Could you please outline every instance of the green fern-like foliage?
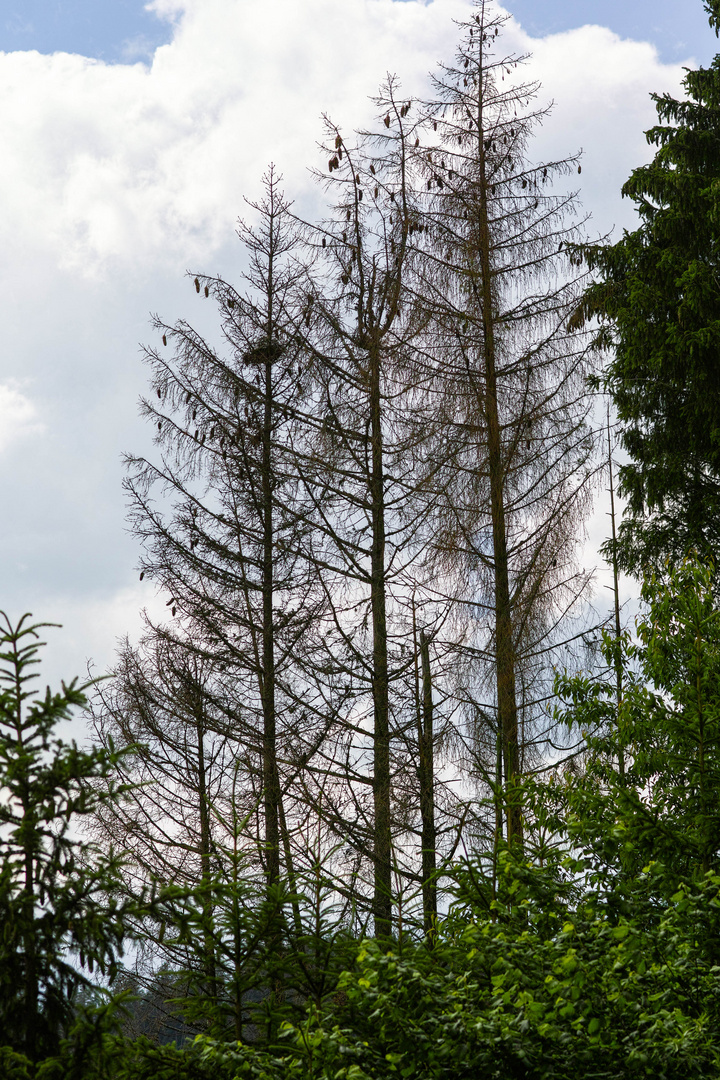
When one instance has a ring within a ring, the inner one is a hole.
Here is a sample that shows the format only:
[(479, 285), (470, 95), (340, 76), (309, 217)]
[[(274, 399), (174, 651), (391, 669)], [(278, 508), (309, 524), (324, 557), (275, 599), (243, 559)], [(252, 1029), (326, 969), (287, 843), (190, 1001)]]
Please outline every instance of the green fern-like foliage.
[(0, 1041), (35, 1061), (56, 1051), (74, 1016), (73, 998), (80, 987), (89, 985), (94, 972), (112, 980), (123, 938), (127, 901), (117, 900), (122, 862), (112, 853), (103, 853), (79, 838), (78, 827), (84, 816), (96, 811), (103, 800), (120, 797), (110, 778), (114, 760), (113, 751), (81, 748), (56, 736), (57, 725), (85, 707), (87, 688), (75, 680), (54, 693), (48, 688), (43, 696), (34, 689), (41, 632), (47, 624), (33, 624), (27, 614), (15, 625), (0, 611)]

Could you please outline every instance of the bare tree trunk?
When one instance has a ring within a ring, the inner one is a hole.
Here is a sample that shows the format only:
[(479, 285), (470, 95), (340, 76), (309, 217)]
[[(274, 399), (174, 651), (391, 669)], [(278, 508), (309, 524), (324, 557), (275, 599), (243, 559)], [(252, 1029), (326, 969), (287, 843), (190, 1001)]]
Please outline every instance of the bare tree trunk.
[[(36, 951), (34, 875), (34, 860), (32, 848), (27, 844), (24, 853), (24, 869), (25, 873), (23, 915), (25, 926), (23, 938), (25, 957), (25, 1013), (26, 1017), (25, 1032), (25, 1050), (28, 1057), (34, 1061), (37, 1051), (36, 1045), (39, 996), (39, 986)], [(28, 807), (23, 807), (24, 811), (23, 818), (28, 819)]]
[[(23, 898), (23, 912), (24, 930), (22, 938), (25, 955), (25, 984), (24, 989), (25, 1011), (25, 1050), (28, 1057), (34, 1061), (37, 1050), (36, 1045), (39, 996), (39, 980), (37, 966), (37, 951), (36, 932), (34, 856), (33, 841), (36, 822), (32, 816), (28, 793), (22, 795), (22, 822), (25, 838), (23, 846), (24, 877)], [(23, 729), (21, 724), (22, 708), (21, 684), (17, 682), (15, 689), (17, 720), (16, 728), (18, 745), (23, 750)]]
[(522, 843), (522, 820), (514, 789), (520, 774), (514, 652), (504, 500), (504, 471), (497, 394), (495, 324), (490, 257), (491, 240), (488, 216), (486, 175), (482, 109), (480, 101), (478, 107), (478, 143), (480, 191), (477, 209), (480, 271), (480, 300), (484, 338), (484, 366), (485, 382), (484, 407), (487, 430), (488, 467), (490, 484), (493, 548), (497, 703), (502, 738), (508, 843)]
[[(495, 785), (494, 799), (495, 823), (493, 842), (492, 871), (492, 900), (497, 899), (497, 876), (499, 847), (503, 837), (504, 825), (503, 800), (503, 745), (502, 730), (498, 721), (495, 737), (496, 745)], [(493, 921), (495, 916), (493, 912)]]
[(373, 637), (373, 670), (372, 685), (374, 720), (373, 744), (374, 868), (373, 916), (376, 937), (389, 937), (392, 929), (391, 848), (390, 751), (387, 637), (385, 584), (385, 522), (382, 425), (381, 420), (380, 361), (379, 350), (374, 343), (370, 356), (371, 468), (372, 540), (371, 563), (371, 598)]
[(429, 649), (429, 639), (421, 629), (420, 640), (423, 696), (422, 721), (419, 733), (419, 775), (421, 820), (423, 919), (426, 942), (433, 946), (436, 936), (437, 912), (435, 803), (434, 794), (434, 743), (432, 686)]
[(289, 883), (293, 893), (292, 905), (295, 930), (299, 934), (302, 928), (301, 912), (296, 894), (297, 882), (290, 842), (290, 836), (287, 824), (282, 793), (280, 793), (278, 801), (278, 817), (287, 877)]
[[(202, 884), (207, 888), (211, 879), (211, 835), (204, 747), (204, 721), (202, 703), (198, 702), (196, 707), (198, 761), (198, 791), (200, 826), (200, 851)], [(206, 986), (205, 992), (208, 998), (214, 1001), (216, 997), (216, 973), (213, 925), (213, 907), (211, 898), (205, 894), (202, 901), (203, 913)]]
[[(269, 886), (279, 880), (279, 827), (278, 820), (279, 786), (276, 739), (273, 593), (273, 522), (272, 451), (273, 399), (272, 376), (272, 342), (269, 340), (265, 358), (265, 390), (263, 436), (262, 482), (263, 524), (263, 576), (262, 580), (263, 612), (262, 708), (263, 712), (263, 785), (267, 879)], [(272, 297), (272, 264), (271, 260), (269, 293)], [(272, 328), (272, 314), (270, 313), (270, 328)]]
[[(623, 692), (622, 678), (621, 637), (620, 606), (619, 599), (619, 571), (618, 564), (613, 473), (612, 453), (610, 438), (610, 421), (608, 408), (607, 422), (609, 483), (611, 509), (610, 513), (612, 534), (612, 556), (615, 638), (616, 651), (615, 656), (617, 720), (619, 729), (620, 723), (620, 714)], [(620, 775), (624, 777), (625, 773), (625, 758), (621, 732), (619, 732), (618, 764)]]

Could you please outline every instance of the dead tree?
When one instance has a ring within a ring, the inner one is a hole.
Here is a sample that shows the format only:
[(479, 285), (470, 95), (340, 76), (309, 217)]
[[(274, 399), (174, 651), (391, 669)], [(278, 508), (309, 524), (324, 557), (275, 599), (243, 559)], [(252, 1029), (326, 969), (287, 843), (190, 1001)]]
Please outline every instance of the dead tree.
[(434, 97), (425, 103), (426, 125), (413, 159), (432, 195), (424, 238), (426, 265), (423, 290), (431, 317), (428, 332), (436, 380), (435, 416), (443, 414), (453, 452), (441, 474), (445, 500), (436, 546), (438, 561), (454, 579), (454, 596), (464, 576), (464, 601), (477, 631), (488, 614), (487, 636), (476, 643), (473, 654), (493, 672), (494, 698), (481, 711), (495, 716), (500, 766), (495, 786), (504, 796), (496, 802), (496, 834), (522, 844), (523, 820), (515, 789), (520, 776), (532, 766), (532, 721), (540, 714), (551, 653), (576, 633), (568, 617), (588, 582), (577, 566), (577, 552), (596, 467), (596, 445), (585, 378), (589, 367), (588, 338), (566, 325), (577, 301), (579, 285), (573, 250), (582, 233), (575, 220), (575, 195), (558, 193), (557, 179), (581, 170), (577, 156), (536, 165), (528, 157), (529, 139), (545, 113), (532, 106), (539, 86), (518, 81), (515, 71), (522, 60), (502, 52), (501, 20), (480, 0), (464, 24), (454, 64), (442, 65), (434, 81)]
[(327, 121), (327, 152), (332, 215), (321, 227), (307, 228), (308, 242), (314, 254), (307, 287), (311, 327), (307, 335), (314, 376), (314, 444), (303, 470), (305, 497), (314, 522), (313, 555), (329, 609), (316, 634), (318, 662), (349, 688), (340, 720), (344, 735), (327, 747), (324, 805), (372, 868), (372, 908), (376, 935), (388, 936), (392, 928), (393, 868), (401, 853), (396, 841), (402, 830), (394, 805), (396, 776), (404, 769), (400, 733), (413, 699), (403, 700), (413, 659), (410, 594), (422, 586), (425, 533), (429, 525), (432, 497), (424, 487), (423, 432), (413, 420), (413, 399), (421, 390), (416, 383), (415, 343), (421, 334), (423, 317), (412, 302), (412, 238), (421, 216), (419, 197), (411, 182), (409, 162), (417, 124), (410, 102), (400, 97), (398, 85), (391, 80), (376, 100), (380, 110), (377, 129), (346, 139), (337, 127)]
[(255, 762), (248, 783), (261, 791), (262, 827), (254, 841), (269, 886), (279, 880), (282, 852), (290, 878), (293, 873), (285, 804), (294, 777), (312, 755), (319, 715), (307, 680), (300, 672), (304, 636), (316, 613), (317, 593), (304, 551), (309, 523), (297, 513), (295, 494), (298, 482), (292, 452), (304, 390), (303, 349), (296, 330), (301, 320), (297, 285), (304, 272), (296, 263), (297, 231), (273, 169), (266, 175), (264, 199), (253, 207), (258, 224), (241, 224), (239, 232), (247, 262), (241, 290), (221, 279), (197, 275), (192, 279), (198, 296), (215, 299), (221, 312), (222, 337), (217, 346), (182, 320), (172, 325), (154, 320), (162, 345), (146, 350), (153, 394), (142, 403), (142, 413), (155, 427), (160, 459), (128, 458), (128, 487), (132, 528), (143, 544), (142, 572), (166, 592), (170, 618), (179, 621), (201, 654), (222, 667), (226, 682), (235, 686), (236, 713), (228, 722), (228, 736), (243, 744)]
[(135, 880), (127, 883), (131, 891), (154, 884), (200, 890), (200, 933), (194, 947), (158, 940), (157, 926), (138, 926), (139, 939), (148, 945), (139, 952), (148, 969), (147, 976), (151, 981), (160, 962), (189, 972), (196, 968), (200, 990), (212, 1008), (216, 1002), (221, 976), (210, 884), (224, 871), (218, 858), (227, 839), (223, 824), (231, 810), (228, 778), (242, 764), (233, 758), (238, 746), (226, 738), (228, 706), (217, 666), (199, 656), (196, 647), (176, 636), (150, 631), (136, 648), (124, 643), (110, 684), (100, 684), (93, 705), (93, 725), (100, 744), (132, 751), (116, 766), (128, 791), (122, 803), (104, 807), (94, 822), (93, 833), (98, 841), (127, 852), (127, 871)]

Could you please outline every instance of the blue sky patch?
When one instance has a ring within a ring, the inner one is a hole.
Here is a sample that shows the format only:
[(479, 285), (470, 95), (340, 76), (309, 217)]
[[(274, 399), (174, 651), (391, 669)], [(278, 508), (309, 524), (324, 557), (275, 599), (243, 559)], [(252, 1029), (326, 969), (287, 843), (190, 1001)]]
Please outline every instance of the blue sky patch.
[(0, 17), (0, 51), (36, 50), (42, 53), (62, 51), (75, 53), (109, 62), (129, 62), (148, 59), (158, 46), (169, 41), (172, 35), (172, 25), (145, 10), (143, 0), (5, 0)]
[(622, 37), (651, 41), (658, 49), (661, 59), (666, 62), (678, 62), (693, 55), (701, 62), (708, 63), (719, 47), (714, 34), (709, 28), (707, 15), (701, 0), (507, 0), (507, 6), (530, 34), (540, 36), (573, 28), (589, 23), (607, 26)]
[[(111, 62), (129, 62), (150, 57), (157, 46), (170, 41), (172, 26), (146, 10), (143, 0), (6, 0), (0, 19), (0, 51), (35, 49), (43, 53), (67, 51)], [(533, 37), (575, 28), (588, 22), (608, 26), (621, 36), (654, 42), (664, 62), (676, 62), (692, 55), (702, 63), (708, 63), (719, 48), (717, 40), (709, 28), (702, 0), (542, 0), (506, 0), (507, 6)]]

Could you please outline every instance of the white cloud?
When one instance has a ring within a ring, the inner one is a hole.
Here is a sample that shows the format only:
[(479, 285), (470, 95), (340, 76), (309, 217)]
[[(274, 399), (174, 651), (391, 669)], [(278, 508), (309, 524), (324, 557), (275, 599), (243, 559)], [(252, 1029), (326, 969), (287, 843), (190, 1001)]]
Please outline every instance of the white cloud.
[(142, 61), (151, 62), (153, 56), (156, 48), (156, 45), (151, 38), (144, 34), (140, 34), (128, 38), (123, 41), (120, 50), (120, 55), (121, 59), (124, 63), (131, 64), (137, 61)]
[(606, 28), (590, 25), (533, 42), (533, 71), (542, 82), (544, 91), (554, 102), (552, 117), (542, 138), (543, 148), (547, 157), (582, 148), (584, 152), (582, 181), (577, 180), (584, 206), (591, 211), (599, 229), (604, 232), (619, 224), (635, 227), (634, 212), (630, 204), (621, 202), (620, 189), (632, 170), (650, 159), (654, 151), (648, 145), (643, 132), (656, 122), (656, 112), (650, 97), (651, 92), (682, 94), (683, 65), (661, 63), (654, 45), (620, 38)]
[(118, 641), (127, 634), (134, 639), (144, 631), (143, 608), (154, 621), (164, 621), (168, 613), (164, 596), (156, 595), (154, 585), (146, 583), (139, 584), (136, 577), (134, 582), (110, 595), (98, 591), (93, 595), (74, 599), (61, 595), (49, 598), (46, 609), (42, 613), (42, 620), (61, 624), (61, 630), (48, 631), (45, 670), (42, 683), (59, 684), (61, 679), (69, 680), (75, 676), (84, 681), (90, 673), (93, 677), (103, 674), (105, 666), (111, 660)]
[[(39, 243), (57, 263), (81, 274), (111, 273), (116, 261), (182, 263), (223, 243), (241, 206), (241, 193), (256, 189), (259, 173), (274, 158), (292, 188), (308, 197), (307, 167), (315, 162), (314, 144), (320, 133), (319, 114), (325, 109), (348, 127), (367, 119), (368, 99), (388, 70), (398, 72), (409, 92), (423, 92), (426, 74), (439, 58), (451, 56), (455, 38), (453, 22), (469, 10), (464, 0), (394, 2), (390, 0), (196, 0), (156, 0), (154, 10), (177, 21), (173, 43), (157, 48), (151, 64), (108, 64), (62, 53), (47, 56), (32, 52), (0, 55), (0, 91), (6, 104), (0, 122), (4, 159), (0, 192), (6, 211), (4, 230)], [(556, 114), (537, 146), (563, 144), (563, 151), (581, 145), (603, 162), (603, 177), (617, 186), (613, 164), (633, 165), (642, 146), (642, 128), (653, 120), (647, 94), (652, 88), (677, 88), (681, 68), (662, 65), (651, 45), (623, 40), (599, 27), (587, 27), (534, 42), (512, 21), (505, 36), (508, 50), (535, 51), (527, 73), (543, 78), (544, 92), (556, 99)]]
[(44, 430), (44, 425), (40, 421), (37, 407), (22, 391), (19, 384), (13, 381), (0, 383), (0, 453), (13, 446), (19, 441), (29, 436), (39, 434)]
[(322, 0), (260, 2), (256, 0), (208, 0), (186, 5), (172, 44), (158, 48), (150, 65), (110, 65), (67, 54), (12, 53), (0, 57), (0, 89), (8, 105), (0, 121), (0, 135), (7, 154), (0, 190), (12, 228), (40, 236), (59, 262), (85, 274), (98, 272), (109, 260), (182, 259), (223, 241), (241, 205), (241, 192), (253, 188), (269, 160), (274, 159), (292, 184), (307, 189), (306, 167), (313, 162), (320, 112), (327, 108), (350, 123), (367, 115), (366, 99), (389, 68), (409, 67), (408, 79), (430, 67), (441, 38), (452, 39), (451, 16), (463, 10), (462, 0), (438, 0), (430, 6), (386, 0), (347, 0), (341, 5)]
[[(156, 596), (152, 584), (139, 585), (136, 581), (112, 594), (98, 592), (93, 595), (70, 597), (62, 594), (46, 598), (41, 610), (35, 605), (32, 622), (51, 623), (41, 634), (46, 646), (39, 653), (40, 665), (34, 689), (42, 694), (48, 685), (54, 692), (59, 690), (62, 681), (68, 683), (74, 678), (81, 684), (104, 675), (114, 662), (118, 645), (126, 635), (136, 642), (146, 629), (143, 617), (143, 608), (156, 623), (166, 618), (165, 596)], [(59, 729), (63, 737), (82, 740), (85, 730), (85, 716), (80, 712)], [(18, 621), (19, 609), (11, 614), (11, 621)]]

